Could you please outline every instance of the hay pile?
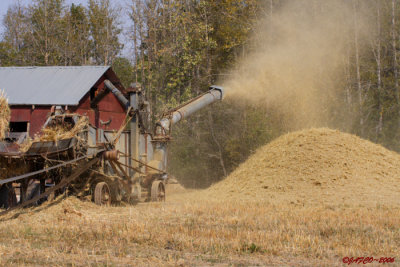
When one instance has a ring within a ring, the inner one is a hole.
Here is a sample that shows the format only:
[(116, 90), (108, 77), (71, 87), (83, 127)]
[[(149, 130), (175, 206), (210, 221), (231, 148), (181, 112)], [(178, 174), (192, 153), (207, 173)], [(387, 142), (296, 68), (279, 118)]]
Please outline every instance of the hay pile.
[(271, 201), (286, 201), (303, 204), (308, 202), (317, 203), (379, 203), (400, 205), (400, 155), (354, 135), (324, 128), (299, 131), (287, 134), (261, 148), (224, 180), (210, 187), (205, 193), (217, 198), (236, 198), (267, 199)]
[(76, 137), (79, 136), (77, 135), (89, 126), (88, 117), (82, 116), (78, 121), (72, 128), (72, 126), (68, 124), (51, 126), (43, 129), (39, 135), (35, 137), (34, 142), (43, 141), (52, 141), (56, 142), (60, 140)]
[(11, 113), (10, 109), (8, 105), (8, 101), (4, 92), (5, 91), (0, 90), (0, 140), (3, 140), (5, 137), (6, 132), (8, 131), (10, 118)]
[(28, 151), (31, 146), (33, 142), (46, 142), (51, 141), (56, 142), (60, 140), (67, 139), (75, 137), (79, 139), (78, 135), (88, 127), (89, 123), (87, 116), (82, 116), (74, 126), (68, 124), (60, 125), (49, 126), (42, 129), (40, 133), (33, 138), (35, 139), (28, 139), (23, 143), (19, 146), (20, 151), (24, 152)]

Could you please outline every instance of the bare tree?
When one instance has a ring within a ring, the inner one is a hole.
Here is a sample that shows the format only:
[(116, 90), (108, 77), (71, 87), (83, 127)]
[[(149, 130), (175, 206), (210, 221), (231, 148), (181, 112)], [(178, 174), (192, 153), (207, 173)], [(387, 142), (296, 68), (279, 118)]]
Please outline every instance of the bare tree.
[(395, 19), (396, 13), (395, 15), (396, 7), (396, 0), (392, 0), (392, 4), (391, 23), (392, 44), (393, 58), (393, 63), (394, 83), (396, 100), (398, 107), (398, 127), (400, 127), (400, 98), (399, 89), (398, 76), (397, 59), (396, 30), (396, 23)]
[(363, 105), (363, 90), (361, 82), (360, 65), (360, 54), (359, 50), (358, 21), (358, 12), (357, 12), (359, 5), (358, 0), (353, 0), (353, 11), (354, 33), (354, 38), (355, 60), (356, 68), (357, 90), (358, 93), (359, 111), (360, 134), (363, 135), (364, 120), (363, 115), (362, 109)]
[(382, 89), (382, 77), (381, 72), (382, 68), (381, 55), (381, 21), (380, 0), (376, 0), (377, 10), (377, 37), (375, 57), (377, 66), (376, 67), (377, 80), (378, 100), (377, 98), (378, 104), (378, 110), (379, 114), (378, 123), (376, 129), (376, 137), (377, 139), (379, 135), (382, 131), (383, 125), (383, 115), (382, 94), (383, 94)]

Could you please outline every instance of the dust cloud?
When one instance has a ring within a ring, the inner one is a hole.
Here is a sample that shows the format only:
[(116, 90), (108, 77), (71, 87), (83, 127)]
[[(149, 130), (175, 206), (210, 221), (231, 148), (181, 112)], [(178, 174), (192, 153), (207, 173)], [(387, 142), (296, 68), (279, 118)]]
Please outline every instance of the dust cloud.
[[(258, 25), (247, 48), (250, 52), (246, 53), (225, 80), (221, 82), (226, 89), (226, 98), (232, 101), (249, 101), (253, 104), (276, 110), (288, 121), (288, 129), (295, 129), (309, 127), (326, 126), (332, 105), (337, 104), (339, 93), (343, 91), (343, 85), (345, 63), (348, 58), (349, 48), (353, 49), (352, 42), (354, 42), (354, 8), (351, 1), (313, 1), (289, 1), (284, 5), (279, 7), (271, 13), (267, 12), (266, 17)], [(360, 14), (356, 22), (360, 33), (369, 28)]]

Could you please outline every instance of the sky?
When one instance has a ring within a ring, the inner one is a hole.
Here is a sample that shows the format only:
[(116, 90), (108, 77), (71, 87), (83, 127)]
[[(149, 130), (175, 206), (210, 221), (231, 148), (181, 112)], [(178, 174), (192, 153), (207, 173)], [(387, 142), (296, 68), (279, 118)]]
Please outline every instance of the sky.
[[(3, 17), (7, 12), (8, 7), (13, 4), (18, 2), (18, 0), (4, 0), (0, 0), (0, 25)], [(124, 50), (122, 51), (122, 55), (128, 57), (129, 57), (129, 44), (127, 44), (127, 40), (126, 40), (125, 36), (120, 36), (120, 39), (123, 44), (124, 42)], [(68, 6), (72, 4), (72, 3), (77, 4), (82, 4), (87, 7), (88, 0), (65, 0), (66, 5)], [(111, 4), (113, 5), (115, 4), (121, 7), (123, 7), (127, 5), (128, 0), (110, 0)], [(129, 24), (129, 20), (127, 15), (125, 12), (120, 18), (122, 24), (127, 26)], [(19, 0), (23, 5), (31, 4), (34, 1), (28, 0)], [(2, 34), (4, 30), (3, 26), (1, 24), (0, 29), (0, 34)], [(126, 8), (121, 9), (126, 11)]]

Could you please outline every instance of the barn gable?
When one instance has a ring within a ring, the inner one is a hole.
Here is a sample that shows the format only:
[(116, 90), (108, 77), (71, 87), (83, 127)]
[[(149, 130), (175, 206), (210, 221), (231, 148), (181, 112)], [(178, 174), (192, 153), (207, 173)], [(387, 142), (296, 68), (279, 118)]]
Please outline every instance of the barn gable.
[[(43, 126), (49, 114), (52, 106), (60, 106), (68, 112), (74, 112), (88, 116), (90, 121), (93, 126), (106, 130), (117, 130), (121, 125), (125, 116), (125, 109), (114, 95), (104, 88), (104, 80), (109, 79), (123, 94), (125, 91), (120, 81), (112, 69), (107, 66), (80, 66), (68, 67), (56, 66), (54, 67), (0, 67), (0, 88), (6, 92), (11, 108), (11, 121), (10, 126), (11, 132), (26, 132), (31, 136), (37, 134)], [(102, 96), (94, 106), (93, 100), (100, 92)]]

